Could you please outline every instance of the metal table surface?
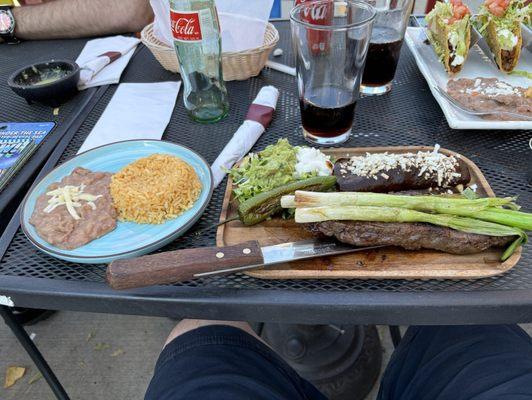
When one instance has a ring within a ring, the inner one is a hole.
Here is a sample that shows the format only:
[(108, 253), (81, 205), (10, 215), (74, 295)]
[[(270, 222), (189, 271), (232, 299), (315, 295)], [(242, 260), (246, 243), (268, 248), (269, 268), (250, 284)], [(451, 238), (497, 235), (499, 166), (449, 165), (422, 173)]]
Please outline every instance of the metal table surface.
[(69, 101), (58, 108), (56, 114), (52, 108), (36, 104), (29, 105), (25, 100), (14, 93), (7, 84), (8, 77), (18, 69), (33, 63), (46, 61), (52, 58), (75, 60), (87, 40), (73, 40), (71, 41), (26, 42), (16, 46), (0, 46), (0, 124), (7, 122), (53, 122), (57, 124), (33, 155), (13, 178), (4, 190), (0, 191), (0, 234), (9, 220), (8, 216), (13, 212), (34, 177), (68, 129), (79, 126), (91, 106), (91, 102), (98, 89), (93, 88), (80, 92)]
[[(176, 317), (311, 323), (448, 324), (532, 322), (532, 264), (530, 246), (525, 246), (521, 261), (510, 272), (496, 277), (473, 280), (259, 280), (243, 274), (199, 279), (179, 284), (124, 291), (113, 291), (104, 283), (105, 265), (78, 265), (54, 259), (33, 248), (21, 233), (16, 214), (0, 241), (0, 295), (9, 296), (16, 306)], [(439, 145), (463, 154), (477, 163), (498, 195), (518, 195), (520, 204), (527, 210), (532, 210), (532, 186), (526, 182), (526, 165), (530, 162), (529, 131), (467, 131), (451, 130), (422, 77), (408, 48), (404, 45), (393, 90), (390, 95), (362, 99), (357, 106), (353, 137), (345, 146)], [(263, 85), (276, 85), (281, 93), (272, 125), (255, 146), (256, 151), (284, 136), (294, 144), (304, 144), (297, 130), (300, 120), (295, 78), (266, 69), (260, 76), (246, 81), (228, 83), (231, 106), (230, 117), (215, 125), (202, 125), (191, 122), (185, 112), (180, 94), (176, 108), (163, 138), (188, 146), (202, 154), (210, 163), (214, 160), (241, 122), (251, 101)], [(110, 86), (80, 127), (67, 135), (45, 166), (45, 170), (73, 156), (104, 110), (117, 87)], [(162, 250), (215, 245), (215, 229), (196, 236), (194, 233), (218, 221), (225, 184), (214, 191), (211, 203), (198, 223), (184, 236)], [(122, 82), (146, 82), (179, 79), (178, 75), (165, 72), (146, 48), (142, 48), (126, 70)], [(281, 38), (279, 45), (284, 51), (281, 62), (292, 64), (288, 23), (276, 22)], [(1, 109), (0, 118), (7, 111)]]

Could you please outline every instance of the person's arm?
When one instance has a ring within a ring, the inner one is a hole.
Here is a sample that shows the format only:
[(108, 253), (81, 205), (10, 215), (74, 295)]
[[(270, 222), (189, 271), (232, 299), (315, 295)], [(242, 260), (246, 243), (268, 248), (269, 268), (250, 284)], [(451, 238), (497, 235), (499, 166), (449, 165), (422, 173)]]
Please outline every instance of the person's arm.
[(148, 0), (55, 0), (38, 5), (14, 8), (13, 13), (16, 21), (15, 34), (19, 39), (45, 39), (74, 38), (140, 31), (145, 26), (153, 20), (153, 13)]

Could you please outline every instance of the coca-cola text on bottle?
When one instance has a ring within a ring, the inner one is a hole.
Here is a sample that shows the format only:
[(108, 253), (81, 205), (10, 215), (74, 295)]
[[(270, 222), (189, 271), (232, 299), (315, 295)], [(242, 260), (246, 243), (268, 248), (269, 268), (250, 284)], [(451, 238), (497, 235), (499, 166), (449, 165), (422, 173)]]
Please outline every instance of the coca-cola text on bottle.
[[(302, 14), (301, 19), (314, 25), (331, 25), (334, 14), (334, 0), (295, 0), (294, 6), (304, 3), (316, 3), (311, 6), (302, 10)], [(308, 39), (308, 43), (311, 47), (311, 52), (313, 55), (317, 55), (328, 52), (330, 47), (330, 40), (331, 36), (329, 32), (321, 31), (317, 29), (308, 28), (307, 35)]]

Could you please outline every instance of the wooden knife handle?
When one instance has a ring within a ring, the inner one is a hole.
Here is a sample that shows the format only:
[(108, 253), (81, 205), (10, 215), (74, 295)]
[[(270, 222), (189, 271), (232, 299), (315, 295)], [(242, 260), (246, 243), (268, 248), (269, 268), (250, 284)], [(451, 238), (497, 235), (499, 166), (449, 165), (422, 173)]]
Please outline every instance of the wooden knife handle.
[(115, 289), (123, 289), (143, 287), (153, 285), (179, 282), (193, 279), (195, 274), (222, 270), (227, 268), (259, 264), (263, 263), (263, 257), (258, 241), (250, 241), (238, 245), (222, 247), (209, 247), (171, 251), (129, 259), (112, 261), (108, 266), (106, 277), (108, 284)]

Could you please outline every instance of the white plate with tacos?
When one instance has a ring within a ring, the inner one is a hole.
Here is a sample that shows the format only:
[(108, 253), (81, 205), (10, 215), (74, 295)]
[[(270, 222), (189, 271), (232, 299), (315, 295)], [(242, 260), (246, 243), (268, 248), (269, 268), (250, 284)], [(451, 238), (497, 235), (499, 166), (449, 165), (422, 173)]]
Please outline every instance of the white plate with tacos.
[[(416, 60), (417, 64), (426, 80), (433, 95), (440, 105), (450, 127), (456, 129), (532, 129), (532, 53), (523, 46), (520, 52), (515, 51), (507, 52), (518, 56), (510, 65), (501, 63), (501, 49), (491, 42), (492, 52), (483, 51), (477, 44), (473, 45), (470, 30), (481, 21), (479, 17), (471, 17), (471, 11), (458, 0), (454, 0), (450, 3), (439, 3), (426, 19), (429, 27), (408, 27), (405, 39)], [(490, 112), (490, 115), (478, 116), (462, 112), (437, 92), (438, 87), (444, 90), (465, 108), (481, 112)], [(487, 24), (483, 19), (483, 37), (488, 30), (494, 31), (493, 23)], [(508, 2), (508, 10), (511, 10), (513, 0), (495, 0)], [(503, 112), (513, 112), (524, 116), (523, 118), (510, 115)], [(522, 39), (518, 39), (518, 45), (521, 46)]]

